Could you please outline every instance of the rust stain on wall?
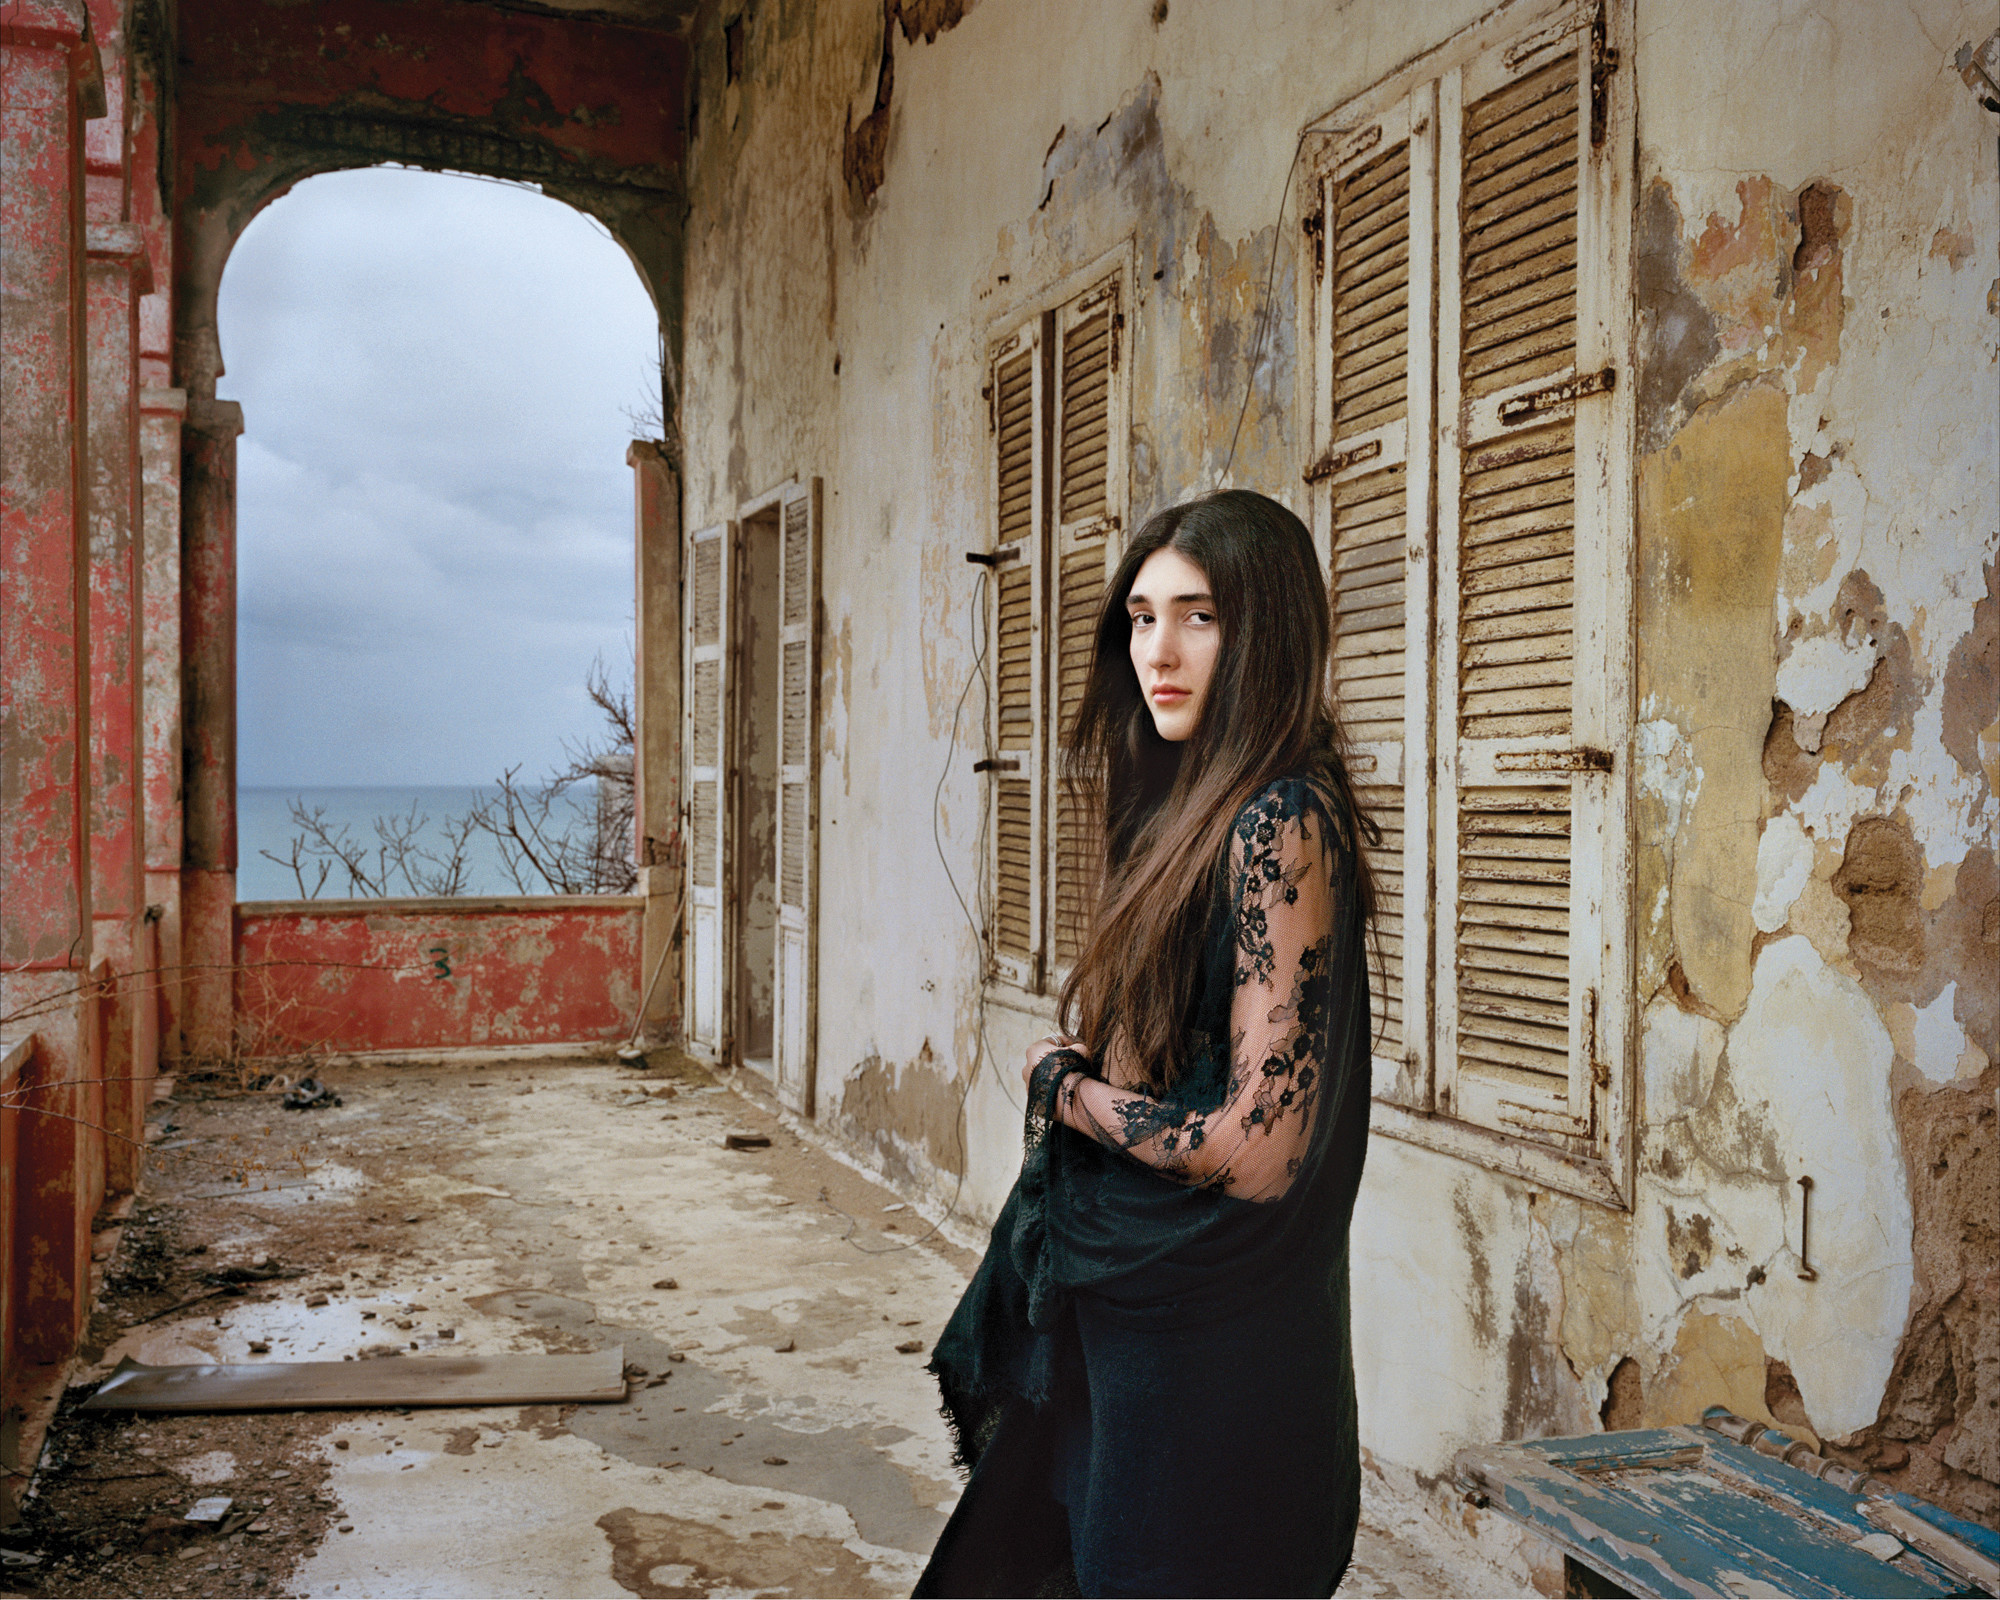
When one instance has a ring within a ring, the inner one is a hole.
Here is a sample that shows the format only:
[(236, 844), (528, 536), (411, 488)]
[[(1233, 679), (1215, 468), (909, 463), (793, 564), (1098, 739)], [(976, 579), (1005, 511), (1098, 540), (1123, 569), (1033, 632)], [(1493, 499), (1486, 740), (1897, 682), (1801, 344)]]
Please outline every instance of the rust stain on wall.
[(1761, 383), (1702, 409), (1663, 449), (1641, 459), (1639, 469), (1640, 541), (1639, 692), (1644, 715), (1666, 718), (1681, 729), (1699, 778), (1673, 847), (1669, 896), (1673, 946), (1693, 992), (1723, 1017), (1739, 1013), (1749, 991), (1754, 926), (1751, 904), (1763, 807), (1761, 764), (1776, 668), (1771, 622), (1791, 465), (1785, 396)]
[(939, 1062), (927, 1038), (915, 1059), (898, 1068), (875, 1055), (864, 1060), (843, 1082), (835, 1126), (876, 1155), (893, 1178), (923, 1184), (930, 1170), (956, 1175), (964, 1170), (965, 1154), (960, 1117), (961, 1092), (949, 1069)]
[(1989, 560), (1984, 564), (1985, 593), (1974, 609), (1973, 627), (1954, 645), (1947, 660), (1942, 703), (1942, 739), (1945, 748), (1966, 773), (1980, 777), (1989, 797), (2000, 792), (2000, 560)]
[(1660, 448), (1686, 417), (1685, 394), (1719, 354), (1715, 317), (1680, 276), (1683, 257), (1682, 217), (1667, 183), (1656, 179), (1646, 190), (1635, 221), (1634, 287), (1638, 310), (1639, 377), (1636, 401), (1639, 449), (1647, 454)]

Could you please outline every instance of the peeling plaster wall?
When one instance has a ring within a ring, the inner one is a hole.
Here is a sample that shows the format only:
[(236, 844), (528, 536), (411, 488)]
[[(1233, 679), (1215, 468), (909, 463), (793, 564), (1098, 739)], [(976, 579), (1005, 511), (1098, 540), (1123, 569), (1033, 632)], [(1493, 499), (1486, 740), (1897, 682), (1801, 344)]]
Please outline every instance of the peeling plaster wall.
[[(1708, 1390), (1735, 1389), (1915, 1490), (1990, 1522), (2000, 1515), (2000, 1155), (1994, 1132), (2000, 1049), (2000, 842), (1996, 374), (2000, 192), (1991, 158), (1995, 127), (1949, 67), (1953, 50), (1991, 30), (1990, 7), (1949, 5), (1710, 8), (1648, 2), (1639, 6), (1640, 200), (1639, 751), (1644, 1116), (1639, 1197), (1632, 1219), (1633, 1341), (1654, 1416), (1689, 1407), (1690, 1328), (1710, 1317)], [(1810, 1283), (1799, 1276), (1800, 1177), (1812, 1177)], [(1578, 1366), (1601, 1385), (1607, 1349)]]
[[(2000, 1517), (2000, 1065), (2000, 639), (1995, 130), (1950, 63), (1991, 28), (1990, 8), (1960, 3), (1706, 6), (1635, 0), (1639, 144), (1635, 223), (1636, 795), (1640, 1168), (1629, 1213), (1539, 1191), (1457, 1159), (1377, 1138), (1354, 1229), (1363, 1434), (1381, 1471), (1435, 1485), (1458, 1447), (1496, 1438), (1693, 1418), (1715, 1401), (1806, 1433), (1966, 1513)], [(977, 944), (930, 843), (935, 783), (942, 853), (968, 899), (979, 878), (978, 723), (946, 761), (954, 710), (973, 664), (976, 574), (960, 554), (988, 542), (985, 347), (1010, 314), (1117, 249), (1130, 249), (1131, 520), (1213, 482), (1241, 403), (1281, 182), (1298, 128), (1476, 17), (1483, 6), (1266, 6), (1249, 29), (1233, 7), (1138, 3), (1090, 8), (989, 0), (911, 25), (895, 5), (768, 0), (744, 10), (740, 71), (732, 78), (719, 18), (695, 31), (683, 401), (687, 527), (705, 527), (790, 475), (825, 477), (818, 1065), (820, 1117), (892, 1170), (991, 1217), (1018, 1162), (1019, 1055), (1049, 1015), (980, 1001)], [(1301, 504), (1294, 401), (1293, 197), (1234, 480)], [(1812, 1282), (1799, 1278), (1799, 1177), (1812, 1176)]]
[[(1433, 7), (1423, 19), (1386, 6), (1333, 25), (1319, 5), (1268, 6), (1254, 32), (1223, 8), (1185, 5), (1156, 26), (1151, 3), (1094, 7), (1084, 28), (1073, 7), (991, 0), (965, 7), (767, 1), (743, 12), (739, 75), (733, 79), (720, 15), (694, 34), (683, 388), (687, 528), (708, 527), (788, 477), (824, 477), (818, 1096), (824, 1118), (896, 1170), (966, 1173), (960, 1206), (976, 1218), (996, 1212), (1019, 1161), (1019, 1053), (1049, 1020), (996, 1005), (984, 1009), (987, 1064), (980, 1068), (979, 948), (932, 844), (932, 793), (944, 773), (937, 828), (946, 862), (969, 900), (979, 879), (981, 697), (973, 692), (947, 772), (953, 716), (974, 666), (976, 573), (962, 553), (988, 544), (987, 344), (1059, 283), (1130, 249), (1131, 521), (1214, 482), (1236, 424), (1296, 126), (1480, 12), (1475, 3)], [(1296, 186), (1286, 214), (1269, 329), (1232, 476), (1304, 506), (1293, 425)], [(967, 1094), (965, 1149), (938, 1107)]]

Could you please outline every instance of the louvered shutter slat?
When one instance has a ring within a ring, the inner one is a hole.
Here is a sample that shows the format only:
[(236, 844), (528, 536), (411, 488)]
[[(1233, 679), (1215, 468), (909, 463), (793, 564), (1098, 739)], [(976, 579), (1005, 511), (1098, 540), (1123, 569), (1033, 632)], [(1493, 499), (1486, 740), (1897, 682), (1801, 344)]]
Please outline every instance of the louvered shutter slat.
[(1044, 475), (1043, 346), (1034, 327), (1003, 343), (993, 361), (995, 546), (1002, 558), (992, 574), (992, 751), (1004, 768), (994, 774), (989, 800), (991, 825), (989, 954), (998, 974), (1026, 987), (1032, 984), (1039, 957), (1036, 935), (1042, 876), (1036, 860), (1041, 845), (1042, 669), (1037, 657), (1041, 647)]
[(812, 1115), (816, 1079), (817, 841), (816, 689), (819, 672), (819, 522), (822, 485), (816, 478), (784, 493), (779, 509), (778, 680), (776, 870), (777, 905), (773, 973), (773, 1080), (780, 1101), (798, 1115)]
[(995, 905), (997, 950), (1025, 961), (1032, 951), (1031, 922), (1032, 879), (1035, 865), (1032, 848), (1033, 820), (1033, 786), (1025, 780), (1002, 778), (998, 783), (996, 856), (998, 888)]
[(1101, 840), (1098, 819), (1087, 814), (1055, 772), (1070, 742), (1091, 668), (1106, 568), (1108, 531), (1119, 467), (1114, 376), (1117, 369), (1118, 301), (1115, 288), (1089, 292), (1057, 314), (1057, 427), (1053, 696), (1055, 759), (1050, 769), (1053, 848), (1050, 857), (1048, 947), (1057, 981), (1079, 955), (1095, 897)]
[(729, 945), (725, 820), (727, 785), (729, 694), (729, 597), (735, 527), (727, 524), (691, 534), (686, 564), (687, 654), (684, 679), (684, 791), (688, 808), (688, 938), (684, 971), (687, 1029), (691, 1045), (718, 1059), (727, 1049), (725, 966)]
[(1106, 514), (1109, 473), (1109, 428), (1112, 306), (1106, 303), (1062, 332), (1058, 516), (1064, 525)]
[(1551, 59), (1466, 98), (1457, 131), (1454, 263), (1457, 295), (1448, 374), (1463, 433), (1452, 462), (1449, 585), (1452, 658), (1440, 713), (1449, 717), (1453, 829), (1442, 879), (1454, 893), (1448, 959), (1454, 1108), (1461, 1117), (1540, 1138), (1589, 1136), (1592, 1086), (1580, 1057), (1575, 941), (1595, 931), (1573, 929), (1575, 780), (1505, 779), (1501, 753), (1523, 745), (1561, 751), (1573, 737), (1578, 677), (1577, 426), (1562, 408), (1512, 427), (1500, 420), (1497, 401), (1578, 370), (1581, 297), (1581, 73), (1578, 49), (1566, 46)]
[(692, 575), (690, 605), (692, 641), (698, 647), (717, 645), (720, 639), (721, 563), (721, 541), (719, 537), (709, 537), (696, 544), (691, 569)]
[[(1383, 832), (1380, 843), (1368, 851), (1377, 893), (1376, 952), (1370, 976), (1376, 1052), (1403, 1071), (1419, 1041), (1407, 1038), (1404, 999), (1405, 872), (1408, 856), (1401, 752), (1408, 722), (1409, 549), (1411, 491), (1407, 438), (1395, 432), (1411, 418), (1411, 328), (1427, 329), (1429, 318), (1412, 296), (1413, 175), (1410, 139), (1403, 135), (1327, 184), (1325, 214), (1329, 382), (1328, 450), (1337, 451), (1389, 429), (1371, 465), (1338, 476), (1328, 492), (1332, 674), (1345, 730), (1361, 765), (1356, 795)], [(1407, 1097), (1413, 1092), (1399, 1080), (1377, 1090)]]
[(715, 784), (711, 781), (693, 785), (691, 794), (693, 867), (694, 882), (698, 888), (713, 889), (717, 886), (717, 857), (719, 841), (719, 815)]
[[(1065, 748), (1080, 710), (1094, 652), (1096, 624), (1102, 600), (1106, 553), (1100, 540), (1066, 552), (1061, 562), (1058, 637), (1058, 725)], [(1094, 856), (1100, 838), (1096, 820), (1084, 813), (1065, 784), (1055, 789), (1057, 815), (1051, 948), (1059, 965), (1068, 966), (1081, 952), (1082, 934), (1088, 919), (1096, 871)]]

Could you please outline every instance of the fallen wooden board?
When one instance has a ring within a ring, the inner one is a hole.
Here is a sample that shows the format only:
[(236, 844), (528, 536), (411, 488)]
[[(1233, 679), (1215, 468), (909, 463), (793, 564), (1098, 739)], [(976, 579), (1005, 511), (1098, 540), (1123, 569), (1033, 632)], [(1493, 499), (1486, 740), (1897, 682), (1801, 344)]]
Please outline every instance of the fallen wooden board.
[[(1634, 1597), (1673, 1597), (1769, 1594), (1799, 1597), (1916, 1597), (1976, 1594), (1949, 1566), (1899, 1536), (1878, 1541), (1860, 1495), (1723, 1435), (1712, 1426), (1636, 1430), (1460, 1451), (1455, 1464), (1456, 1482), (1474, 1501), (1550, 1540), (1571, 1561)], [(1794, 1443), (1752, 1423), (1743, 1425), (1788, 1447)], [(1976, 1536), (1979, 1531), (1931, 1509), (1928, 1513)]]
[(626, 1396), (622, 1345), (584, 1355), (463, 1357), (384, 1357), (360, 1361), (150, 1366), (126, 1358), (79, 1409), (90, 1411), (207, 1412), (379, 1407), (438, 1407), (622, 1401)]

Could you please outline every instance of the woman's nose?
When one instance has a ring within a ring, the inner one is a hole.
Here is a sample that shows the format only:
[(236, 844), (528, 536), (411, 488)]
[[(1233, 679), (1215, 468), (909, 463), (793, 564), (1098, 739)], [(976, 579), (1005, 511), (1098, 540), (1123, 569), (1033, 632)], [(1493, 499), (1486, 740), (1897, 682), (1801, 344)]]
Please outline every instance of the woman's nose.
[(1158, 624), (1152, 631), (1148, 641), (1146, 657), (1149, 664), (1157, 668), (1171, 668), (1177, 657), (1172, 628), (1165, 624)]

